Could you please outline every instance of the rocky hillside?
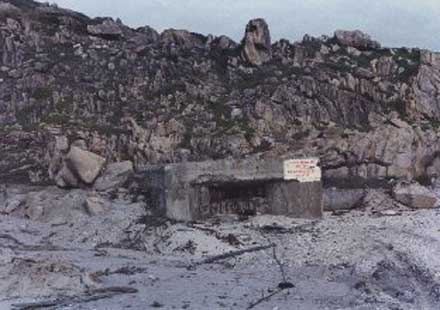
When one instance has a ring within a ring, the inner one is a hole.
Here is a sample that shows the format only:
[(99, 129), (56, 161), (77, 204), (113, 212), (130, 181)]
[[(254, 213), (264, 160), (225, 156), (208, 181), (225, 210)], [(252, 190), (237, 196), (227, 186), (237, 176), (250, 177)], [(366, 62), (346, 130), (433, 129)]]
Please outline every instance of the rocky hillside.
[(306, 35), (301, 42), (292, 43), (286, 40), (271, 42), (269, 27), (263, 19), (251, 20), (246, 28), (243, 40), (238, 43), (225, 36), (216, 37), (172, 29), (159, 33), (149, 26), (133, 29), (109, 18), (91, 18), (75, 12), (27, 0), (1, 0), (0, 8), (0, 178), (9, 182), (51, 182), (61, 168), (63, 159), (72, 144), (105, 157), (108, 162), (132, 160), (137, 168), (145, 164), (232, 157), (313, 155), (321, 157), (326, 179), (360, 181), (396, 178), (429, 180), (440, 171), (440, 95), (440, 54), (422, 50), (405, 48), (385, 48), (360, 31), (336, 31), (333, 37), (316, 38)]

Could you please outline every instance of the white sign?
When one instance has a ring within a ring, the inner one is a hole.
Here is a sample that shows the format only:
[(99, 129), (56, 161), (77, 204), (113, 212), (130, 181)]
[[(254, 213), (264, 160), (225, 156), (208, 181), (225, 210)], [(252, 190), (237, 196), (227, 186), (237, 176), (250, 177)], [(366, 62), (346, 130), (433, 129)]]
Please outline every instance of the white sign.
[(321, 170), (318, 164), (320, 159), (314, 158), (306, 158), (302, 159), (296, 159), (284, 161), (284, 180), (297, 180), (300, 182), (315, 182), (321, 180)]

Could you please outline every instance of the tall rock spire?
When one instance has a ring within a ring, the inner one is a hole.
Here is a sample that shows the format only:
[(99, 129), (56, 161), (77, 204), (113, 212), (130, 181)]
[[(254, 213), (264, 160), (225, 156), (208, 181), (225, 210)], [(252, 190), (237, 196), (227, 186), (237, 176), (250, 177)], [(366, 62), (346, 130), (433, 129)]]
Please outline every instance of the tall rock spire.
[(271, 47), (271, 40), (270, 35), (269, 28), (265, 20), (261, 18), (257, 18), (259, 19), (254, 19), (249, 22), (246, 27), (245, 36), (242, 42), (242, 57), (251, 64), (259, 66), (268, 61), (272, 58)]

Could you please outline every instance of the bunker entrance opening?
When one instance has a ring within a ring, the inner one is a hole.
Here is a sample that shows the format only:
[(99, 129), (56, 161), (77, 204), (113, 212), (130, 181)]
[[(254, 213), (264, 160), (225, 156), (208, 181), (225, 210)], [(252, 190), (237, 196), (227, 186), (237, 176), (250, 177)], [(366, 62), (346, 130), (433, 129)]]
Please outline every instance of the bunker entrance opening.
[(211, 216), (225, 214), (234, 214), (252, 216), (252, 215), (268, 213), (270, 209), (269, 194), (272, 182), (254, 181), (247, 182), (235, 182), (215, 184), (211, 184), (205, 187), (206, 199), (203, 199), (205, 203), (200, 206), (204, 214)]

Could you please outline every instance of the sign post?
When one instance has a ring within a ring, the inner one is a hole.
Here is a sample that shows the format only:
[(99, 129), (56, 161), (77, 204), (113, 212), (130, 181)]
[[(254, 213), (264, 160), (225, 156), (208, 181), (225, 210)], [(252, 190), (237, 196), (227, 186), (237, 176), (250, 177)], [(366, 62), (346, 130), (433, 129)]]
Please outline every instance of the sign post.
[(318, 167), (319, 159), (317, 158), (304, 158), (302, 159), (296, 159), (284, 161), (284, 180), (296, 180), (300, 182), (316, 182), (321, 180), (321, 170), (319, 166)]

